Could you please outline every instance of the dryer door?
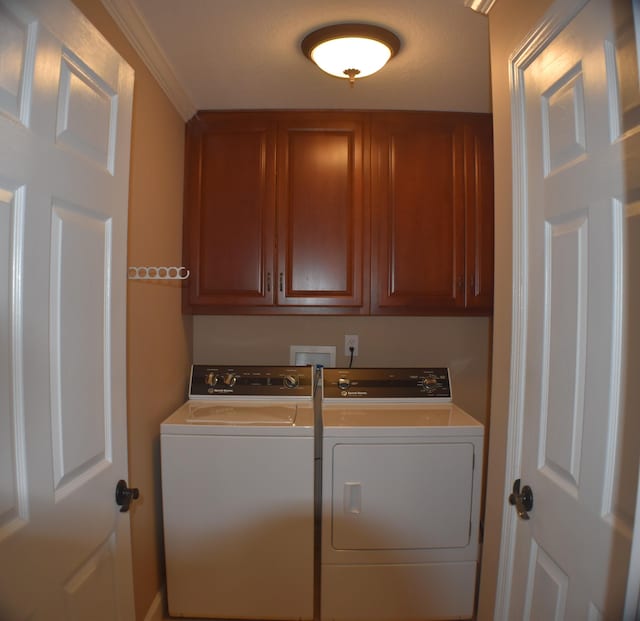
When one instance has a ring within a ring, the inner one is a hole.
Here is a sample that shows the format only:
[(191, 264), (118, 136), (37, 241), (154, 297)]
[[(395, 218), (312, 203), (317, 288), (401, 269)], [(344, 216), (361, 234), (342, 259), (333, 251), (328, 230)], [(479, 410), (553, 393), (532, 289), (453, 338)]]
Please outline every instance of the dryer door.
[(337, 444), (333, 450), (332, 519), (332, 548), (339, 550), (374, 550), (448, 548), (465, 547), (470, 541), (473, 481), (474, 445), (469, 442), (450, 442), (446, 443), (419, 443)]

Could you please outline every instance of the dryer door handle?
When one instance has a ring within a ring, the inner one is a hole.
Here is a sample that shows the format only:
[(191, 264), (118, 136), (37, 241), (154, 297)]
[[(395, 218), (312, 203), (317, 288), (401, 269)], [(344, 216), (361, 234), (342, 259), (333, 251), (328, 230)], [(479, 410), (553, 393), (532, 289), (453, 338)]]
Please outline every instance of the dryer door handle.
[(361, 510), (361, 503), (362, 499), (361, 494), (361, 482), (344, 482), (344, 513), (360, 514)]

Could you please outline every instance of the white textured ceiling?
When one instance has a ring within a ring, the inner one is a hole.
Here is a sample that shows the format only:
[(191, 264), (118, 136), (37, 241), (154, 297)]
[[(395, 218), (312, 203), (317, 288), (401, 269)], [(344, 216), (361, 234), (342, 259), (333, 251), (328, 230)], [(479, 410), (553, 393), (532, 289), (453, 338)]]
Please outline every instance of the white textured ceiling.
[[(463, 0), (119, 0), (115, 4), (130, 3), (164, 56), (187, 102), (195, 109), (306, 108), (447, 110), (485, 112), (490, 111), (488, 18), (464, 6)], [(324, 25), (349, 21), (377, 24), (393, 30), (402, 40), (402, 49), (379, 74), (357, 81), (352, 89), (346, 81), (326, 75), (314, 66), (300, 51), (300, 42), (307, 33)]]

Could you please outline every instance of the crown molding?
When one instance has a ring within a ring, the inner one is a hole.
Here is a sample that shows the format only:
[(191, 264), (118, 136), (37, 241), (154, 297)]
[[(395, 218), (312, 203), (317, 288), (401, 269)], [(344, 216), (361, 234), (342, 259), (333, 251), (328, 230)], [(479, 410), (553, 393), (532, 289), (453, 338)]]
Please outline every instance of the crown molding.
[(491, 9), (494, 4), (496, 0), (465, 0), (464, 5), (469, 8), (477, 12), (487, 15)]
[(101, 0), (102, 4), (109, 13), (149, 70), (178, 112), (185, 121), (189, 120), (196, 112), (196, 108), (178, 80), (167, 58), (146, 25), (145, 21), (130, 0)]

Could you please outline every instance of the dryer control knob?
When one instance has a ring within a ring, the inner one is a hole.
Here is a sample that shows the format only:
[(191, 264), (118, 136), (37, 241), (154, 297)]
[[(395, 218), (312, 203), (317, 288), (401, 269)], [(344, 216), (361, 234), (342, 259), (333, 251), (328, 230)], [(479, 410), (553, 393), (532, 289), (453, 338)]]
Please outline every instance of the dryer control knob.
[(338, 387), (342, 390), (346, 390), (350, 387), (351, 381), (347, 378), (342, 378), (342, 377), (338, 379)]
[(290, 375), (283, 377), (283, 383), (285, 387), (291, 389), (295, 388), (299, 385), (299, 381), (297, 377)]
[(427, 376), (421, 380), (420, 384), (423, 391), (430, 393), (435, 392), (437, 388), (437, 379), (432, 376)]
[(432, 385), (426, 385), (426, 384), (422, 386), (422, 392), (424, 392), (430, 395), (436, 392), (436, 387)]

